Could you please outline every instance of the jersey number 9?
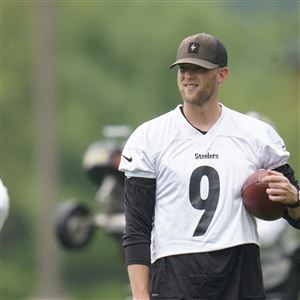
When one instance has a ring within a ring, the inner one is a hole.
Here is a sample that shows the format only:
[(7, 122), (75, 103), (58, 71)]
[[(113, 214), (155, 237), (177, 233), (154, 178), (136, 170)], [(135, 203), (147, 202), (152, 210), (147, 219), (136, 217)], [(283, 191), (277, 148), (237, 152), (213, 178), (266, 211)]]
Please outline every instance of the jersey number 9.
[[(190, 179), (189, 192), (189, 197), (191, 204), (195, 209), (200, 210), (205, 210), (194, 232), (193, 236), (203, 236), (206, 232), (212, 220), (218, 204), (220, 192), (220, 183), (219, 176), (216, 170), (209, 166), (200, 166), (194, 170), (192, 174)], [(208, 190), (206, 198), (202, 198), (201, 187), (203, 190), (203, 179), (205, 175), (208, 180)]]

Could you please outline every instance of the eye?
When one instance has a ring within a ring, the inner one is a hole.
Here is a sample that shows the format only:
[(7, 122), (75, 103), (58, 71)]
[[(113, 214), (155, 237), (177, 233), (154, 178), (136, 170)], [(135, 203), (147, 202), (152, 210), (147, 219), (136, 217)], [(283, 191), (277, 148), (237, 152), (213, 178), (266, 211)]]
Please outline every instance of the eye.
[(179, 66), (179, 70), (182, 74), (183, 73), (187, 71), (187, 67), (181, 66)]
[(199, 66), (198, 65), (195, 69), (196, 72), (200, 73), (204, 73), (209, 71), (210, 70)]

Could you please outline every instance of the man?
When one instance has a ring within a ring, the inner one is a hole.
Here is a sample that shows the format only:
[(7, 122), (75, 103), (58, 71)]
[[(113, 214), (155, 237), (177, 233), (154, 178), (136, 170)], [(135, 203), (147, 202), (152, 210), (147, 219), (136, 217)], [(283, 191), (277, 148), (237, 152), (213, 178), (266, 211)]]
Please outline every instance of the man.
[[(252, 118), (229, 109), (219, 101), (220, 86), (228, 78), (227, 55), (225, 47), (218, 39), (206, 32), (185, 38), (179, 46), (176, 60), (170, 67), (178, 66), (177, 84), (184, 103), (170, 112), (143, 124), (135, 130), (128, 140), (124, 148), (119, 169), (125, 172), (125, 207), (126, 225), (123, 242), (133, 299), (213, 299), (228, 300), (265, 298), (259, 255), (259, 241), (254, 219), (244, 208), (241, 197), (241, 189), (245, 180), (254, 170), (262, 168), (271, 170), (264, 180), (269, 183), (268, 193), (270, 200), (282, 203), (287, 207), (285, 217), (294, 227), (300, 228), (299, 187), (292, 170), (287, 163), (289, 155), (282, 140), (271, 126)], [(151, 283), (149, 288), (150, 269), (151, 267)]]

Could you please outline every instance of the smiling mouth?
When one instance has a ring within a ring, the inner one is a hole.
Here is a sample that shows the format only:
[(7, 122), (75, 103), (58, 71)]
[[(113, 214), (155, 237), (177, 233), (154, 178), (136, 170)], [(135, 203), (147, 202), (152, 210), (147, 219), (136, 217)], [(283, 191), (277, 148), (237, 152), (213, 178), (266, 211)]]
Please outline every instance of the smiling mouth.
[(193, 90), (197, 88), (199, 86), (196, 84), (184, 84), (185, 89), (192, 91)]

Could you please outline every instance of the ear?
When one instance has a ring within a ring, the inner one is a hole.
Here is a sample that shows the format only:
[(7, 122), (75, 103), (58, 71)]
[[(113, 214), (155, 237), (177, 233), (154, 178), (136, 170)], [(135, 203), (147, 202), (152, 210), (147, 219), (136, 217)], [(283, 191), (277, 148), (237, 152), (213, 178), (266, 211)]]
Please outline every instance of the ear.
[(229, 75), (230, 71), (229, 73), (229, 68), (227, 67), (223, 67), (223, 69), (222, 67), (218, 73), (217, 80), (217, 81), (220, 85), (221, 84), (226, 80)]

